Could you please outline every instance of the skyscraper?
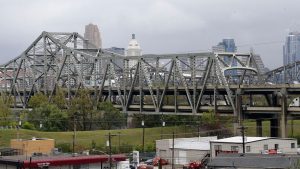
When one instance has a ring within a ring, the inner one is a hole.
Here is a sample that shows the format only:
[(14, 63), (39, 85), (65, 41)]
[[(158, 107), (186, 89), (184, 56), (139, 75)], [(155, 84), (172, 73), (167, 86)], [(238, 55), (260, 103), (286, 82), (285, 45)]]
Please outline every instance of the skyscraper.
[[(212, 47), (212, 51), (215, 52), (236, 52), (237, 49), (235, 45), (234, 39), (223, 39), (222, 42), (219, 42), (218, 45)], [(226, 57), (225, 56), (224, 60), (228, 65), (231, 60), (229, 59), (231, 58)], [(236, 60), (233, 64), (233, 66), (236, 66)]]
[(87, 25), (86, 24), (85, 29), (84, 38), (88, 40), (88, 42), (93, 44), (95, 46), (88, 46), (85, 42), (84, 47), (87, 48), (91, 48), (95, 47), (98, 48), (102, 48), (102, 42), (99, 30), (97, 25), (94, 25), (91, 23)]
[(229, 38), (231, 39), (223, 39), (222, 42), (219, 42), (218, 45), (212, 47), (212, 51), (215, 52), (235, 52), (237, 51), (237, 47), (236, 47), (234, 39), (233, 39)]
[(237, 47), (236, 47), (234, 39), (223, 39), (222, 44), (223, 44), (225, 48), (225, 52), (236, 52), (237, 51)]
[[(228, 39), (223, 39), (222, 42), (219, 42), (218, 45), (212, 47), (212, 51), (215, 52), (235, 52), (237, 51), (237, 47), (236, 47), (234, 39), (230, 38), (226, 38)], [(228, 64), (229, 65), (231, 65), (231, 59), (228, 57), (224, 57), (224, 62)], [(237, 62), (235, 59), (232, 64), (232, 66), (237, 66)], [(233, 70), (231, 75), (237, 75), (237, 71), (235, 70)], [(229, 75), (231, 73), (227, 73), (226, 71), (225, 75)]]
[(288, 36), (286, 37), (286, 41), (284, 46), (283, 47), (283, 61), (284, 65), (290, 64), (296, 62), (296, 61), (300, 61), (300, 33), (298, 32), (290, 32)]

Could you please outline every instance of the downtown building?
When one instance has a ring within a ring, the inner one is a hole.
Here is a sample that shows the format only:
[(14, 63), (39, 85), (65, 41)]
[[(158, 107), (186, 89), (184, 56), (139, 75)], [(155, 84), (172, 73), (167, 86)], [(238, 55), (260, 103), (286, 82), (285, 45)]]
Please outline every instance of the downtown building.
[(212, 47), (212, 51), (215, 52), (235, 52), (237, 51), (237, 47), (236, 47), (234, 39), (230, 38), (226, 38), (228, 39), (223, 39), (222, 42), (219, 42), (218, 45)]
[[(215, 53), (231, 52), (232, 53), (237, 52), (237, 47), (236, 47), (234, 39), (230, 38), (225, 38), (227, 39), (224, 39), (215, 46), (212, 47), (212, 51)], [(229, 65), (233, 66), (237, 66), (237, 62), (235, 59), (231, 65), (231, 59), (228, 57), (224, 57), (224, 62), (228, 64)], [(236, 76), (238, 73), (238, 71), (236, 70), (231, 70), (232, 72), (231, 76), (232, 75)], [(226, 72), (224, 76), (229, 75), (231, 74), (228, 72)]]
[[(212, 51), (216, 53), (229, 52), (237, 52), (237, 47), (236, 47), (234, 39), (223, 39), (222, 42), (218, 43), (218, 45), (212, 47)], [(257, 65), (258, 71), (259, 69), (260, 74), (263, 74), (267, 72), (268, 70), (265, 66), (262, 60), (260, 55), (258, 54), (254, 54), (253, 49), (251, 49), (251, 53), (253, 54), (253, 58), (255, 61)], [(238, 70), (239, 71), (233, 70), (233, 75), (241, 75), (242, 73), (242, 71)], [(228, 65), (230, 65), (231, 59), (227, 57), (225, 57), (224, 60)], [(232, 64), (232, 66), (238, 66), (237, 61), (234, 61)], [(241, 60), (243, 61), (241, 62), (246, 63), (246, 60), (244, 59)]]
[(300, 61), (300, 33), (298, 32), (290, 32), (288, 36), (286, 37), (286, 41), (284, 46), (283, 47), (283, 64), (285, 65), (289, 64), (294, 63), (297, 61)]
[[(85, 29), (84, 37), (88, 42), (89, 43), (84, 43), (84, 48), (102, 48), (102, 42), (100, 32), (97, 25), (95, 25), (91, 23), (87, 25), (86, 24)], [(92, 44), (95, 46), (90, 46), (87, 44)]]
[[(223, 39), (222, 42), (220, 42), (215, 46), (212, 47), (212, 51), (215, 53), (232, 52), (232, 53), (237, 52), (237, 47), (236, 47), (234, 39)], [(230, 61), (230, 58), (226, 57), (225, 56), (224, 60), (228, 65)], [(235, 61), (232, 66), (236, 66), (237, 64)]]

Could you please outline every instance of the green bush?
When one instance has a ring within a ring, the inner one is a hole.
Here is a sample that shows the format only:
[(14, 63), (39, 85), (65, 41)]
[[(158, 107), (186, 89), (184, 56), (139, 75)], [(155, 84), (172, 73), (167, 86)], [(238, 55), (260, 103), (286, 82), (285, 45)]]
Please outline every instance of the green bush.
[(155, 147), (154, 143), (148, 143), (150, 144), (146, 144), (145, 148), (145, 152), (151, 152), (155, 151)]
[(23, 129), (35, 130), (34, 124), (31, 123), (26, 121), (22, 126)]

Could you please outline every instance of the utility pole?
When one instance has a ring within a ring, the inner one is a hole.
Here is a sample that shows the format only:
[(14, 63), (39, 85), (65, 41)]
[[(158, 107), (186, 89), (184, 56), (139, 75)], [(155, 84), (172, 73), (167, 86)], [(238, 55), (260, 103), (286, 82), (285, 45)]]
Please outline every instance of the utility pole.
[(109, 131), (109, 165), (110, 169), (112, 168), (112, 158), (111, 145), (111, 134)]
[(172, 139), (172, 169), (175, 169), (174, 164), (174, 145), (175, 135), (173, 130)]
[(76, 111), (73, 116), (74, 116), (73, 119), (73, 142), (72, 147), (73, 155), (75, 155), (75, 151), (76, 137)]
[(121, 152), (120, 149), (120, 136), (121, 132), (118, 132), (118, 146), (119, 154)]
[(245, 129), (247, 128), (242, 125), (240, 128), (237, 128), (241, 130), (242, 138), (243, 154), (245, 154)]
[(107, 145), (109, 148), (109, 169), (113, 168), (112, 167), (112, 153), (111, 149), (112, 147), (111, 145), (112, 141), (111, 143), (111, 137), (114, 136), (118, 136), (114, 134), (112, 134), (109, 132), (108, 138)]

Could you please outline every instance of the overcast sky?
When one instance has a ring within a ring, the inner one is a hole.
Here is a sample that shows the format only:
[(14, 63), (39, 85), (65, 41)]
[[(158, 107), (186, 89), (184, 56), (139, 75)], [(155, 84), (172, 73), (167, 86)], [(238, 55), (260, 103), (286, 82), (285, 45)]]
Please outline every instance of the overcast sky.
[(0, 0), (0, 65), (17, 56), (28, 47), (33, 40), (43, 31), (56, 32), (78, 32), (83, 35), (85, 25), (89, 23), (97, 24), (100, 28), (103, 45), (103, 47), (109, 47), (113, 46), (122, 47), (127, 47), (131, 34), (135, 33), (136, 37), (142, 48), (144, 53), (180, 53), (210, 51), (212, 46), (215, 45), (224, 38), (234, 38), (239, 52), (248, 52), (252, 46), (256, 53), (260, 54), (266, 66), (272, 69), (282, 65), (282, 48), (285, 38), (289, 31), (300, 31), (300, 0), (294, 0), (176, 0), (58, 0)]

